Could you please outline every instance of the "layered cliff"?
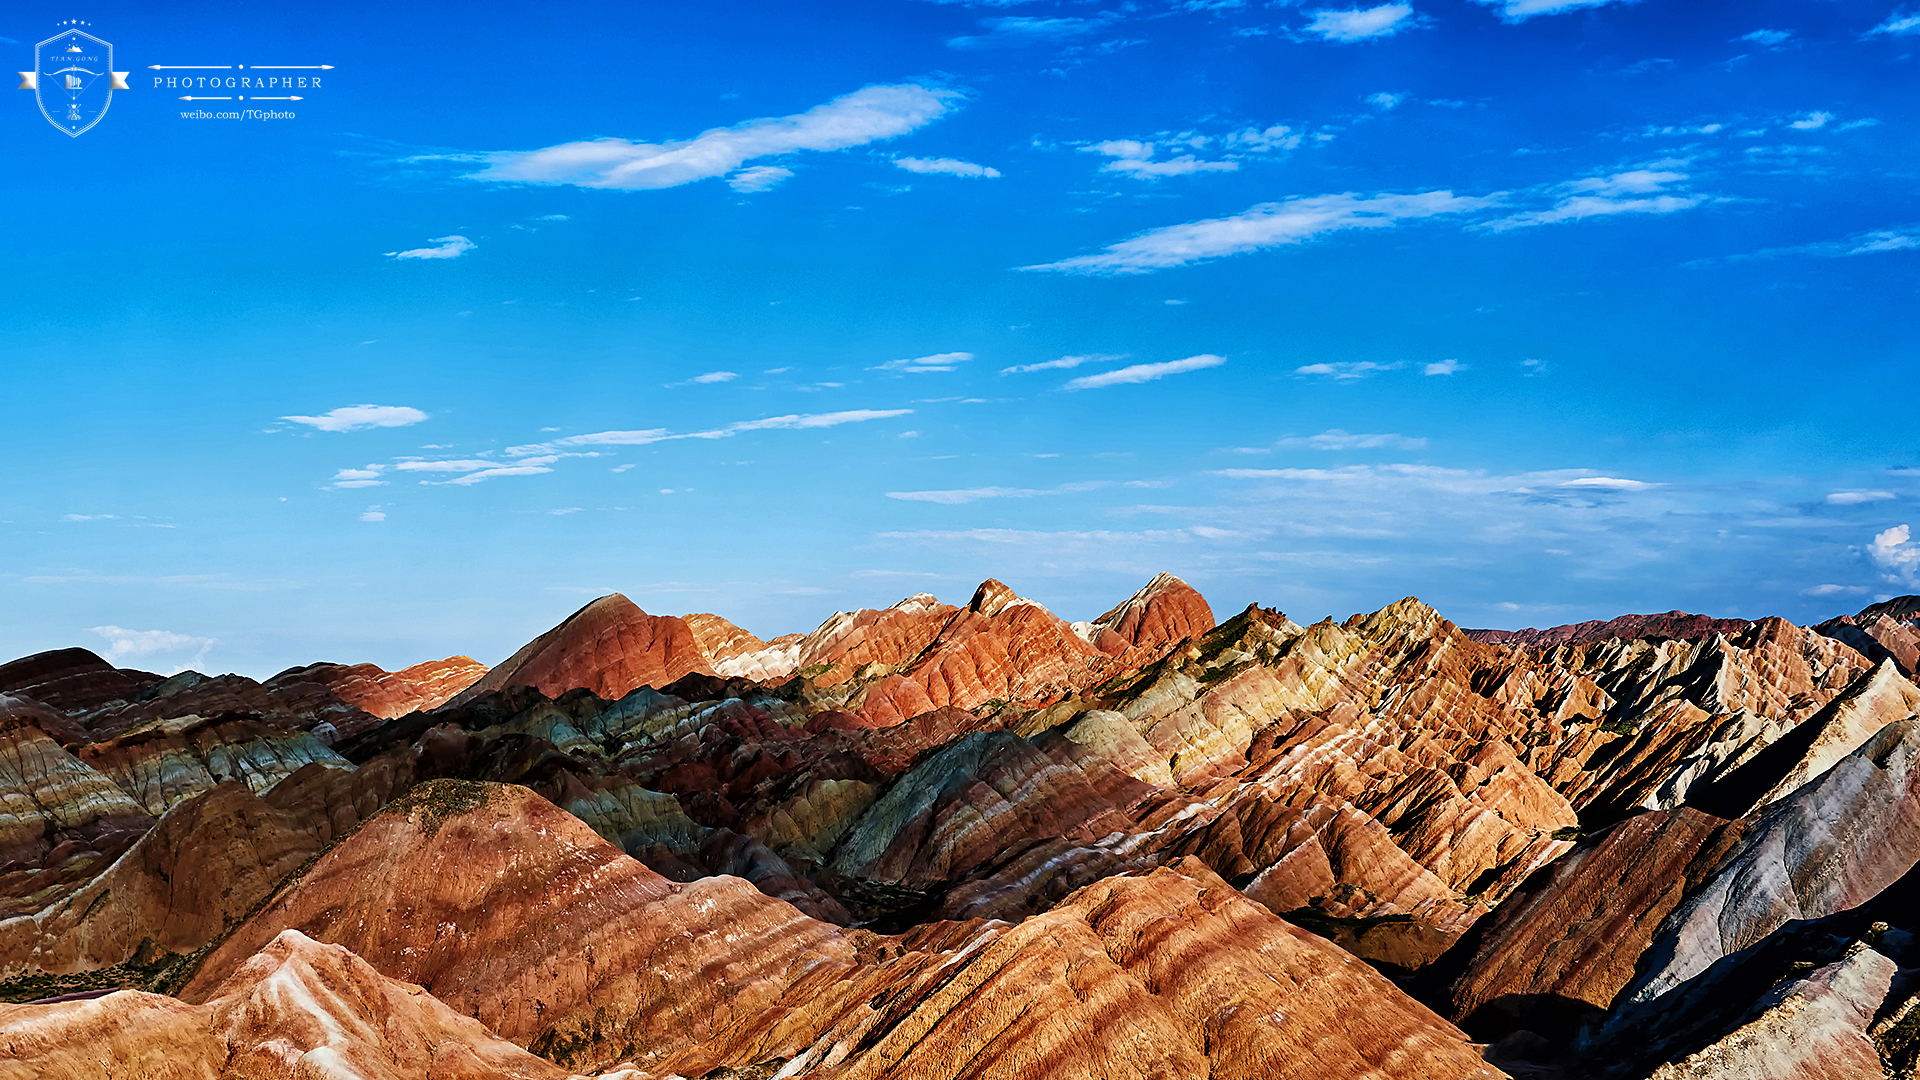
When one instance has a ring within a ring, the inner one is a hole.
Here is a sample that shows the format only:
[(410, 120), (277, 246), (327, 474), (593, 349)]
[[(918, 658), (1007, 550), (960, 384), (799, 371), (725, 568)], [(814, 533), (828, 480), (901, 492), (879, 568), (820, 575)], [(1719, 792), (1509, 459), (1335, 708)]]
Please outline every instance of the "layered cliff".
[(1163, 574), (1097, 618), (1071, 623), (993, 579), (956, 606), (926, 595), (831, 617), (811, 633), (763, 639), (715, 615), (654, 616), (616, 595), (591, 603), (489, 672), (460, 657), (388, 673), (367, 665), (307, 665), (266, 680), (145, 675), (69, 649), (2, 666), (15, 691), (0, 702), (0, 996), (16, 1001), (129, 988), (106, 996), (0, 1008), (0, 1040), (31, 1075), (264, 1074), (350, 1064), (363, 1075), (549, 1076), (608, 1069), (635, 1080), (714, 1075), (997, 1077), (1224, 1076), (1814, 1076), (1909, 1068), (1920, 1056), (1910, 971), (1920, 967), (1920, 789), (1912, 765), (1920, 705), (1895, 633), (1918, 607), (1895, 602), (1808, 629), (1779, 620), (1631, 617), (1502, 645), (1413, 599), (1309, 627), (1255, 605), (1222, 622), (1187, 584)]

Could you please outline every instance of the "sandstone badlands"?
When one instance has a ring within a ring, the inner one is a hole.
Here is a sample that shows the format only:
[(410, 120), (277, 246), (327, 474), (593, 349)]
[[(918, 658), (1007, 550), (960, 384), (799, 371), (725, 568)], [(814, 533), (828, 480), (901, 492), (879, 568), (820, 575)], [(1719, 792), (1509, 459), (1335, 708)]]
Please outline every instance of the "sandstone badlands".
[(596, 600), (491, 669), (459, 656), (388, 672), (369, 664), (311, 664), (265, 679), (120, 670), (80, 648), (0, 664), (0, 1009), (0, 1077), (1303, 1077), (1910, 1077), (1920, 1051), (1920, 598), (1902, 597), (1808, 627), (1667, 612), (1534, 631), (1463, 630), (1415, 599), (1309, 627), (1257, 605), (1219, 621), (1200, 593), (1165, 573), (1096, 619), (1071, 623), (991, 579), (959, 606), (922, 594), (766, 641), (716, 614), (651, 615), (618, 594)]

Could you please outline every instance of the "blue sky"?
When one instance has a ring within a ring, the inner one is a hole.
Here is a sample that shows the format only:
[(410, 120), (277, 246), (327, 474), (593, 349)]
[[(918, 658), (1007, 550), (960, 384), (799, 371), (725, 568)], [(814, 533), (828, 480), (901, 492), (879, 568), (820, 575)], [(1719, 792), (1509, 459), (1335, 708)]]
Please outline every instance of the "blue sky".
[[(1920, 357), (1920, 141), (1915, 138), (1920, 8), (1873, 0), (1766, 3), (1413, 0), (1406, 4), (887, 2), (833, 4), (312, 5), (292, 14), (218, 2), (162, 15), (141, 4), (8, 5), (0, 45), (22, 70), (61, 19), (84, 17), (133, 77), (97, 128), (70, 139), (17, 90), (0, 111), (1, 340), (11, 447), (0, 466), (0, 654), (85, 644), (129, 665), (265, 674), (314, 659), (402, 664), (461, 651), (492, 663), (593, 595), (618, 589), (653, 612), (717, 611), (768, 637), (925, 589), (954, 602), (991, 574), (1072, 619), (1093, 616), (1162, 568), (1188, 578), (1225, 614), (1254, 600), (1310, 621), (1418, 595), (1466, 626), (1536, 626), (1666, 608), (1811, 621), (1920, 587), (1920, 463), (1904, 407)], [(189, 119), (179, 90), (154, 89), (149, 64), (332, 64), (283, 120)]]

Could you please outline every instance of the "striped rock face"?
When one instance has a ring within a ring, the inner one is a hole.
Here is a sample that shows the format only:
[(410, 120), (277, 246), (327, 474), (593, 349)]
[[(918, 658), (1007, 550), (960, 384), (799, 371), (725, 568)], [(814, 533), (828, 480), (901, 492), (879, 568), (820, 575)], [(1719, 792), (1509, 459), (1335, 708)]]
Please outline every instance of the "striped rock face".
[(1894, 602), (1819, 628), (1668, 613), (1505, 636), (1461, 629), (1416, 599), (1308, 626), (1254, 605), (1219, 624), (1198, 592), (1163, 574), (1096, 619), (1072, 623), (992, 579), (959, 606), (925, 595), (832, 617), (812, 632), (764, 639), (716, 615), (652, 616), (618, 595), (594, 601), (490, 671), (458, 656), (401, 670), (317, 663), (266, 680), (125, 672), (67, 650), (0, 666), (21, 689), (0, 706), (0, 998), (18, 1001), (124, 987), (123, 993), (0, 1010), (1, 1075), (58, 1075), (106, 1060), (185, 1075), (554, 1076), (599, 1070), (631, 1080), (714, 1076), (955, 1077), (1458, 1077), (1487, 1076), (1814, 1076), (1919, 1061), (1920, 855), (1919, 689), (1905, 675), (1894, 630), (1920, 607)]

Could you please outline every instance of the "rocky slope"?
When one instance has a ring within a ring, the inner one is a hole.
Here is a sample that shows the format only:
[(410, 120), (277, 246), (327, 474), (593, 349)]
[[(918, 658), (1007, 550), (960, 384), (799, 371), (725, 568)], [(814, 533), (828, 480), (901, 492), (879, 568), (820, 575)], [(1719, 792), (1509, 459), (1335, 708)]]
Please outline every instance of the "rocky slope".
[(1721, 619), (1675, 610), (1664, 613), (1623, 615), (1607, 621), (1594, 620), (1542, 629), (1529, 628), (1515, 631), (1477, 629), (1464, 631), (1476, 641), (1535, 649), (1564, 645), (1577, 645), (1608, 640), (1633, 640), (1649, 638), (1669, 638), (1692, 641), (1718, 634), (1735, 635), (1752, 624), (1742, 619)]
[(1919, 603), (1894, 602), (1812, 628), (1669, 613), (1492, 640), (1411, 599), (1308, 627), (1255, 605), (1222, 622), (1187, 584), (1163, 574), (1098, 618), (1072, 624), (992, 579), (957, 606), (923, 594), (766, 641), (715, 615), (653, 616), (618, 595), (593, 602), (489, 672), (460, 657), (387, 674), (369, 666), (309, 665), (265, 681), (130, 673), (71, 649), (0, 669), (0, 998), (19, 1001), (127, 987), (106, 996), (0, 1009), (0, 1041), (38, 1076), (161, 1061), (196, 1077), (352, 1066), (364, 1075), (667, 1075), (978, 1076), (1737, 1076), (1894, 1075), (1920, 1057), (1920, 869), (1920, 694), (1898, 649)]
[(344, 948), (322, 944), (288, 930), (247, 960), (202, 1006), (189, 1005), (175, 998), (132, 991), (64, 1003), (0, 1005), (0, 1077), (45, 1080), (92, 1080), (96, 1078), (347, 1077), (381, 1080), (446, 1077), (467, 1080), (561, 1080), (567, 1072), (492, 1033), (478, 1021), (455, 1012), (421, 989), (386, 977)]

